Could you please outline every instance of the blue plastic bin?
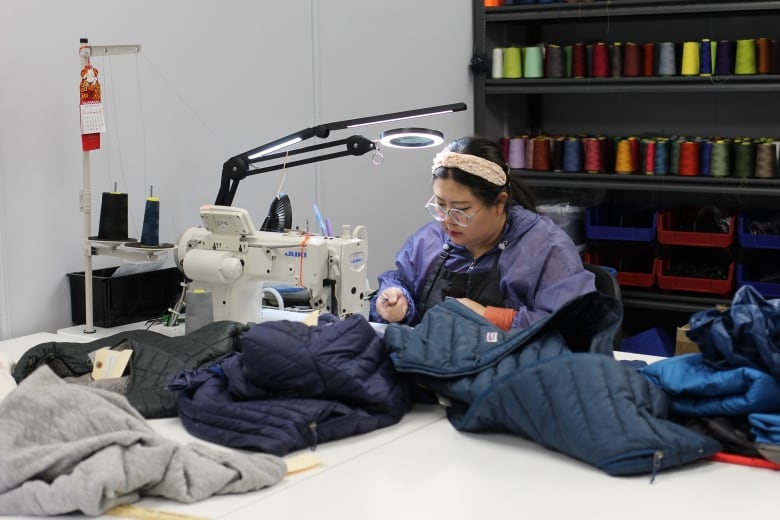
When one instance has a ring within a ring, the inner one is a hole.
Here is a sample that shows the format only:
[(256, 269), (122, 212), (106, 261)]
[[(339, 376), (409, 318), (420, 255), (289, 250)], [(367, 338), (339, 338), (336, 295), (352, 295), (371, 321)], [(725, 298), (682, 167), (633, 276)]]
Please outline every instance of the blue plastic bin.
[(764, 233), (751, 232), (751, 226), (754, 221), (768, 221), (773, 220), (780, 221), (780, 214), (773, 214), (739, 215), (738, 220), (738, 241), (741, 246), (747, 248), (776, 249), (780, 249), (780, 234)]
[(590, 207), (586, 211), (585, 225), (586, 229), (586, 235), (588, 239), (650, 242), (656, 239), (656, 212), (652, 210), (639, 210), (635, 208), (609, 205)]
[(675, 352), (675, 342), (663, 329), (657, 328), (652, 328), (624, 339), (620, 345), (620, 351), (649, 355), (667, 357), (673, 356)]

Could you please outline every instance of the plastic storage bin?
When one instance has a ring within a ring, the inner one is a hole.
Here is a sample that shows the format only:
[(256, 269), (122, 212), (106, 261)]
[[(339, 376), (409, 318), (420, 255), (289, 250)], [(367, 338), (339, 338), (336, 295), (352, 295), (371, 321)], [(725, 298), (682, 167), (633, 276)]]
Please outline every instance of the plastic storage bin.
[(766, 250), (754, 249), (756, 250), (746, 250), (741, 261), (737, 263), (736, 270), (736, 284), (737, 288), (747, 285), (751, 285), (761, 294), (767, 298), (780, 298), (780, 251), (776, 250)]
[(780, 213), (757, 213), (748, 215), (739, 215), (737, 228), (738, 230), (738, 241), (741, 246), (745, 248), (780, 249)]
[(675, 342), (663, 329), (657, 328), (652, 328), (636, 334), (625, 339), (620, 343), (619, 350), (625, 352), (629, 352), (648, 355), (667, 357), (673, 356), (675, 352)]
[[(736, 220), (734, 213), (725, 214), (729, 220), (727, 232), (713, 232), (710, 225), (704, 225), (704, 221), (710, 222), (710, 218), (702, 218), (704, 208), (690, 207), (692, 208), (680, 208), (659, 211), (657, 215), (657, 238), (659, 243), (666, 245), (681, 245), (725, 248), (730, 246), (734, 243)], [(702, 231), (697, 230), (698, 226)]]
[(604, 205), (588, 208), (586, 212), (585, 225), (587, 239), (604, 240), (615, 240), (649, 242), (654, 240), (656, 236), (656, 227), (655, 210), (644, 210), (620, 206)]
[[(179, 269), (174, 267), (115, 277), (111, 276), (117, 267), (93, 270), (92, 282), (93, 302), (93, 325), (107, 328), (160, 317), (174, 304), (181, 288), (180, 284), (184, 277)], [(75, 272), (67, 274), (70, 285), (71, 309), (73, 325), (86, 323), (85, 282), (85, 272)]]
[(585, 255), (585, 261), (597, 265), (610, 267), (615, 269), (618, 282), (622, 286), (649, 288), (654, 286), (656, 282), (656, 268), (654, 247), (649, 244), (619, 243), (621, 242), (600, 244), (592, 247)]
[[(724, 278), (710, 278), (702, 276), (689, 276), (672, 270), (676, 260), (671, 256), (664, 256), (656, 259), (657, 286), (662, 289), (676, 291), (683, 291), (718, 294), (726, 297), (733, 291), (735, 282), (735, 262), (722, 261), (716, 266), (724, 272)], [(710, 249), (705, 251), (711, 256), (719, 251)]]

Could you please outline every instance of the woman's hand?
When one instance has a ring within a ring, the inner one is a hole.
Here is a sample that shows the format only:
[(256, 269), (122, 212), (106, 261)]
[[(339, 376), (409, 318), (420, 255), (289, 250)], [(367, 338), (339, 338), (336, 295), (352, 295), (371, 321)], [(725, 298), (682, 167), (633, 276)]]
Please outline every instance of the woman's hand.
[(409, 303), (402, 290), (397, 287), (389, 287), (380, 293), (376, 301), (376, 309), (379, 315), (389, 323), (393, 323), (400, 322), (405, 317), (409, 307)]
[(469, 298), (457, 298), (457, 301), (464, 305), (471, 310), (481, 316), (485, 316), (485, 307), (477, 302)]

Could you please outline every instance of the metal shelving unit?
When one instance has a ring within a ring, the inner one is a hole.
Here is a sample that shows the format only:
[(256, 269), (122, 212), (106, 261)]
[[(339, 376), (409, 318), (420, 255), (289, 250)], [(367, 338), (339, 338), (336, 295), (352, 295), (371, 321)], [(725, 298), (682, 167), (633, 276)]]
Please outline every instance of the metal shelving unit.
[[(627, 0), (578, 3), (526, 4), (485, 9), (482, 0), (475, 0), (473, 22), (476, 58), (487, 63), (493, 47), (551, 42), (562, 45), (588, 41), (682, 41), (709, 37), (712, 41), (763, 36), (780, 40), (780, 1), (751, 1)], [(669, 113), (667, 132), (690, 121), (688, 112), (700, 97), (722, 104), (733, 99), (744, 105), (723, 116), (724, 126), (742, 132), (740, 136), (767, 137), (760, 133), (776, 124), (780, 133), (780, 97), (780, 75), (664, 77), (644, 77), (491, 79), (488, 73), (476, 73), (474, 83), (474, 114), (475, 132), (495, 139), (516, 133), (524, 128), (547, 128), (550, 117), (557, 118), (553, 123), (559, 134), (566, 125), (557, 111), (548, 108), (563, 99), (581, 99), (603, 104), (616, 99), (640, 99), (649, 106), (656, 105)], [(513, 174), (535, 189), (604, 190), (614, 199), (683, 200), (688, 196), (715, 204), (720, 200), (737, 201), (744, 207), (775, 207), (780, 193), (780, 178), (699, 177), (576, 173), (522, 170), (512, 170)], [(623, 294), (625, 308), (690, 313), (729, 302), (720, 296), (637, 290), (626, 287)], [(632, 136), (645, 130), (640, 123), (628, 122), (623, 113), (605, 111), (604, 117), (614, 119), (616, 127)], [(582, 123), (577, 120), (578, 112), (571, 112), (572, 132), (581, 132)], [(710, 135), (721, 135), (718, 127)]]
[(516, 175), (532, 186), (552, 188), (568, 188), (601, 189), (625, 191), (642, 191), (686, 193), (694, 192), (698, 194), (720, 195), (727, 193), (749, 196), (780, 196), (780, 178), (770, 179), (723, 177), (694, 177), (667, 175), (658, 176), (646, 175), (631, 175), (607, 173), (575, 173), (522, 170), (513, 170), (511, 175)]
[(485, 95), (524, 94), (598, 94), (625, 93), (629, 91), (636, 93), (673, 93), (688, 92), (697, 93), (720, 92), (732, 93), (741, 92), (776, 92), (780, 83), (780, 75), (763, 75), (759, 76), (731, 76), (722, 78), (715, 76), (663, 77), (582, 78), (546, 79), (542, 78), (526, 79), (485, 79)]
[(720, 298), (716, 296), (681, 294), (673, 294), (661, 292), (647, 292), (622, 288), (622, 298), (624, 306), (639, 309), (659, 311), (666, 311), (690, 314), (703, 309), (713, 308), (717, 305), (728, 305), (730, 301), (724, 298)]
[(564, 20), (568, 22), (590, 18), (619, 17), (662, 17), (691, 15), (698, 16), (716, 13), (753, 12), (771, 11), (780, 8), (780, 2), (772, 0), (719, 1), (663, 0), (619, 0), (613, 1), (598, 0), (591, 2), (540, 4), (525, 4), (485, 9), (484, 18), (490, 22), (511, 22), (535, 20)]

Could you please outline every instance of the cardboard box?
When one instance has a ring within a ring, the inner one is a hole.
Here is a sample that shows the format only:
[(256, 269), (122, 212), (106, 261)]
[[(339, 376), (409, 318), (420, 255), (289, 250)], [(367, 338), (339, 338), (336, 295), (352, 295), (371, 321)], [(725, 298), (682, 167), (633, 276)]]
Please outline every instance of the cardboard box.
[(686, 333), (690, 327), (688, 323), (682, 326), (677, 328), (676, 334), (675, 355), (687, 354), (700, 352), (698, 345), (689, 339)]
[[(677, 328), (676, 335), (675, 355), (678, 355), (692, 353), (700, 353), (701, 351), (697, 344), (689, 339), (686, 333), (690, 328), (690, 324), (686, 324)], [(729, 305), (718, 304), (713, 308), (721, 313), (727, 312), (730, 308)]]

